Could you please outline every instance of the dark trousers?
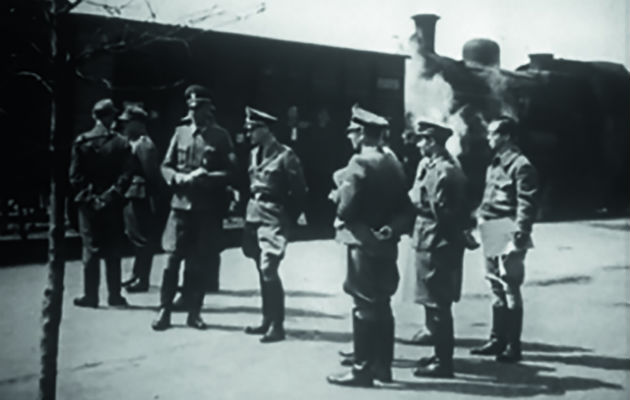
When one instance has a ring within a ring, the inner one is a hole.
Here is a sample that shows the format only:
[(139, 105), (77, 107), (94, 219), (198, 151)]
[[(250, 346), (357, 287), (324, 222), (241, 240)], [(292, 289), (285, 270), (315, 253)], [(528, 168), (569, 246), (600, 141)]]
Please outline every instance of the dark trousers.
[(266, 254), (265, 260), (256, 260), (256, 267), (258, 272), (261, 291), (262, 308), (263, 320), (279, 324), (284, 323), (285, 313), (285, 295), (282, 282), (279, 276), (278, 271), (280, 258)]
[(378, 378), (385, 377), (391, 378), (391, 367), (394, 355), (394, 320), (389, 299), (386, 301), (370, 302), (354, 295), (353, 323), (354, 367), (355, 372), (365, 372)]
[(185, 259), (186, 265), (185, 274), (188, 278), (187, 286), (185, 290), (190, 313), (199, 313), (203, 304), (205, 281), (205, 275), (202, 270), (203, 266), (195, 257), (190, 257), (184, 258), (181, 254), (175, 253), (168, 253), (166, 268), (164, 268), (160, 295), (160, 306), (165, 309), (170, 310), (172, 307), (174, 297), (177, 290), (179, 277), (179, 271), (182, 263)]
[(143, 282), (148, 282), (149, 280), (157, 235), (155, 233), (156, 228), (155, 217), (149, 198), (144, 198), (138, 199), (134, 198), (128, 199), (123, 210), (123, 214), (125, 226), (125, 232), (134, 249), (134, 260), (132, 276), (139, 278)]
[(152, 265), (153, 255), (153, 250), (147, 247), (134, 247), (134, 259), (132, 272), (132, 276), (139, 278), (141, 282), (149, 282)]
[(444, 363), (448, 365), (452, 364), (454, 348), (454, 326), (452, 314), (452, 308), (451, 303), (447, 303), (435, 307), (431, 306), (426, 306), (425, 311), (427, 314), (427, 318), (433, 330), (434, 346), (435, 355), (441, 363)]
[(180, 210), (171, 210), (162, 240), (163, 246), (168, 254), (167, 265), (163, 273), (161, 296), (161, 306), (168, 309), (172, 307), (173, 298), (177, 290), (181, 263), (185, 260), (184, 283), (184, 294), (190, 307), (190, 313), (198, 313), (201, 309), (209, 278), (208, 267), (208, 260), (215, 263), (217, 274), (219, 255), (220, 218), (209, 210), (192, 211)]
[[(99, 286), (100, 282), (100, 258), (92, 253), (91, 255), (84, 259), (84, 266), (83, 270), (84, 274), (84, 293), (87, 298), (94, 299), (98, 299)], [(114, 299), (120, 296), (121, 284), (121, 259), (116, 257), (105, 258), (106, 274), (106, 279), (109, 297), (110, 299)]]
[(122, 208), (113, 205), (101, 210), (95, 210), (86, 204), (81, 204), (79, 208), (79, 223), (83, 248), (82, 255), (84, 278), (84, 295), (91, 299), (98, 299), (98, 295), (100, 280), (100, 258), (104, 259), (106, 267), (106, 279), (110, 300), (120, 296), (121, 278), (121, 265), (120, 248), (123, 239)]
[(284, 254), (287, 241), (284, 231), (278, 226), (269, 226), (247, 223), (243, 232), (243, 251), (247, 258), (251, 258), (255, 261), (260, 284), (261, 292), (263, 323), (283, 324), (285, 316), (285, 295), (279, 271), (279, 267)]

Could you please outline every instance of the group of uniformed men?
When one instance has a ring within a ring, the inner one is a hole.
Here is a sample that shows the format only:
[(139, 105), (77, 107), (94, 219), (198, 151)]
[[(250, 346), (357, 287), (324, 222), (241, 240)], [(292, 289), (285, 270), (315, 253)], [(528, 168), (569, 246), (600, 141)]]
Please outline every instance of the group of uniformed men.
[[(138, 106), (128, 106), (120, 116), (109, 98), (97, 102), (93, 109), (94, 129), (78, 136), (73, 145), (70, 179), (79, 208), (79, 222), (83, 242), (84, 296), (75, 299), (75, 306), (98, 307), (99, 259), (105, 259), (110, 306), (128, 305), (121, 292), (120, 240), (124, 230), (136, 250), (132, 277), (124, 283), (130, 293), (148, 290), (152, 256), (156, 246), (154, 194), (164, 182), (172, 192), (170, 213), (162, 237), (162, 246), (168, 255), (160, 292), (160, 310), (151, 327), (158, 332), (170, 327), (181, 262), (185, 261), (183, 294), (188, 312), (187, 325), (201, 330), (207, 327), (199, 315), (206, 290), (218, 290), (221, 220), (231, 199), (227, 187), (237, 162), (229, 133), (216, 123), (214, 106), (206, 88), (193, 84), (185, 92), (189, 113), (175, 131), (161, 166), (146, 130), (147, 112)], [(400, 235), (411, 233), (417, 303), (424, 305), (434, 355), (419, 359), (415, 376), (452, 377), (454, 338), (451, 305), (461, 297), (463, 252), (478, 246), (467, 233), (471, 217), (470, 200), (466, 195), (467, 180), (457, 161), (446, 151), (445, 142), (454, 133), (445, 126), (420, 120), (414, 135), (422, 157), (410, 191), (402, 165), (393, 152), (383, 145), (383, 133), (389, 128), (387, 119), (354, 105), (347, 135), (355, 151), (347, 165), (332, 175), (335, 186), (328, 198), (336, 205), (336, 239), (347, 246), (347, 274), (343, 288), (353, 299), (353, 351), (343, 355), (342, 365), (352, 365), (350, 372), (327, 377), (332, 385), (371, 386), (376, 382), (391, 382), (394, 351), (394, 321), (390, 301), (398, 286), (397, 254)], [(300, 160), (292, 149), (278, 141), (271, 129), (278, 118), (246, 106), (244, 127), (253, 146), (249, 160), (249, 198), (246, 207), (242, 249), (245, 255), (254, 260), (259, 276), (262, 301), (261, 325), (246, 327), (245, 333), (261, 335), (262, 343), (284, 340), (284, 290), (278, 271), (288, 243), (288, 231), (303, 209), (307, 191)], [(488, 125), (488, 142), (495, 155), (487, 170), (486, 189), (477, 215), (481, 223), (506, 217), (515, 223), (508, 252), (485, 259), (494, 295), (492, 329), (489, 341), (470, 352), (481, 355), (495, 355), (498, 361), (517, 362), (521, 357), (520, 338), (524, 306), (519, 289), (524, 277), (524, 258), (532, 243), (530, 235), (535, 212), (536, 172), (516, 145), (517, 124), (512, 118), (501, 117)], [(121, 135), (112, 128), (116, 117), (121, 125)]]

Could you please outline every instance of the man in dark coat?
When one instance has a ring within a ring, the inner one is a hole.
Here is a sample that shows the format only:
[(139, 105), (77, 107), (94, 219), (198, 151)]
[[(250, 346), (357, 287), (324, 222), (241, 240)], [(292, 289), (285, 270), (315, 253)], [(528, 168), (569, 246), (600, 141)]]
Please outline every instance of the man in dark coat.
[(454, 337), (451, 305), (460, 299), (461, 292), (464, 245), (464, 230), (468, 210), (466, 206), (466, 179), (461, 169), (446, 150), (444, 146), (452, 131), (448, 128), (432, 123), (421, 121), (418, 125), (419, 147), (424, 157), (420, 163), (410, 195), (416, 209), (416, 219), (413, 231), (412, 244), (415, 249), (416, 285), (416, 302), (424, 305), (426, 318), (432, 328), (434, 351), (433, 356), (420, 359), (414, 374), (418, 376), (453, 377), (453, 361)]
[(355, 105), (352, 110), (351, 123), (347, 130), (348, 136), (358, 153), (351, 158), (347, 166), (333, 174), (337, 188), (329, 196), (337, 204), (336, 239), (347, 246), (347, 275), (343, 287), (345, 292), (354, 298), (353, 321), (353, 338), (354, 346), (353, 365), (350, 372), (339, 375), (332, 375), (327, 378), (329, 383), (347, 386), (373, 386), (374, 380), (392, 382), (391, 366), (394, 349), (394, 320), (389, 300), (397, 288), (399, 277), (396, 261), (399, 236), (409, 227), (413, 217), (411, 205), (407, 193), (404, 172), (401, 165), (393, 154), (382, 149), (378, 144), (383, 130), (388, 126), (387, 120)]
[(99, 100), (94, 106), (92, 113), (95, 123), (93, 129), (78, 136), (73, 143), (69, 179), (75, 194), (74, 200), (78, 205), (80, 231), (83, 245), (84, 281), (84, 295), (74, 300), (75, 306), (98, 308), (98, 291), (100, 276), (99, 266), (101, 257), (105, 260), (107, 284), (109, 293), (108, 302), (110, 306), (126, 306), (127, 302), (120, 293), (121, 283), (121, 244), (124, 236), (122, 210), (125, 192), (131, 180), (132, 160), (129, 143), (126, 139), (111, 129), (117, 111), (110, 99)]
[(157, 150), (147, 131), (146, 124), (148, 114), (142, 107), (135, 105), (129, 105), (118, 119), (123, 124), (123, 134), (129, 139), (134, 159), (134, 170), (131, 183), (125, 194), (126, 203), (123, 212), (125, 227), (125, 232), (134, 249), (134, 259), (132, 275), (123, 285), (129, 293), (148, 291), (153, 255), (156, 249), (157, 230), (156, 221), (156, 197), (163, 181), (160, 172)]
[(278, 271), (288, 243), (288, 231), (291, 224), (296, 222), (305, 204), (307, 189), (300, 161), (291, 148), (277, 141), (269, 126), (277, 121), (275, 117), (247, 106), (245, 128), (254, 147), (250, 154), (249, 172), (250, 184), (250, 198), (247, 205), (242, 248), (245, 256), (255, 261), (260, 283), (262, 300), (262, 323), (257, 326), (250, 326), (245, 329), (246, 334), (260, 334), (262, 343), (276, 342), (285, 339), (284, 324), (285, 302), (283, 285)]
[(531, 233), (537, 210), (537, 197), (538, 183), (536, 170), (516, 145), (517, 123), (509, 117), (503, 117), (491, 122), (488, 128), (488, 142), (495, 155), (487, 169), (485, 191), (479, 211), (480, 224), (506, 218), (512, 221), (514, 227), (511, 241), (502, 255), (486, 257), (486, 269), (494, 299), (492, 307), (492, 329), (489, 341), (482, 346), (471, 350), (472, 355), (495, 355), (499, 362), (518, 362), (521, 358), (521, 337), (523, 314), (523, 303), (520, 287), (524, 280), (524, 262), (527, 251), (533, 247)]
[[(226, 206), (226, 184), (233, 168), (234, 155), (232, 142), (227, 131), (214, 122), (214, 107), (207, 89), (198, 85), (193, 85), (186, 90), (188, 106), (190, 110), (190, 119), (176, 128), (162, 164), (162, 174), (167, 185), (172, 188), (171, 210), (162, 238), (162, 245), (168, 256), (162, 279), (159, 315), (152, 325), (154, 330), (161, 331), (170, 327), (170, 318), (177, 286), (181, 262), (185, 260), (184, 294), (186, 295), (188, 312), (187, 325), (199, 329), (206, 327), (200, 313), (208, 280), (215, 279), (219, 261), (222, 220)], [(208, 261), (213, 261), (213, 265), (208, 269)]]

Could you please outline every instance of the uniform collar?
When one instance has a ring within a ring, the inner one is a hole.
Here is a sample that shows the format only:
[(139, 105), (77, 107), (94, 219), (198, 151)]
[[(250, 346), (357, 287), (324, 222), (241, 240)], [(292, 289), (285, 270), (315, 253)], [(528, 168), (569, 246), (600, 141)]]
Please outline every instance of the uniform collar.
[(267, 147), (265, 148), (262, 146), (258, 146), (259, 151), (261, 151), (264, 158), (269, 158), (279, 152), (281, 147), (279, 141), (272, 136), (270, 141)]
[(427, 167), (431, 168), (432, 167), (438, 163), (438, 161), (452, 161), (452, 158), (450, 154), (445, 148), (439, 148), (430, 158), (430, 160), (427, 166)]
[(252, 163), (250, 168), (260, 170), (267, 166), (271, 161), (275, 159), (278, 154), (282, 151), (282, 146), (274, 137), (265, 150), (261, 145), (256, 146), (252, 151)]
[(378, 147), (380, 146), (370, 146), (362, 145), (361, 148), (361, 154), (367, 155), (376, 154), (381, 154), (382, 152), (382, 150)]
[(521, 153), (520, 149), (515, 145), (511, 144), (504, 148), (494, 156), (492, 164), (495, 165), (499, 164), (504, 167), (508, 167)]

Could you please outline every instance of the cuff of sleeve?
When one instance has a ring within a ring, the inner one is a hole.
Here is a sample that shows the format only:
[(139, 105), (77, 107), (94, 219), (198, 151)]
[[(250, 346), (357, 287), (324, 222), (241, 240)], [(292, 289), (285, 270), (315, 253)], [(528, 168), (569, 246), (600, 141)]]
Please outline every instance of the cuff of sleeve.
[(174, 174), (173, 175), (171, 181), (168, 183), (172, 186), (176, 186), (182, 184), (182, 182), (184, 178), (184, 174), (177, 172)]

